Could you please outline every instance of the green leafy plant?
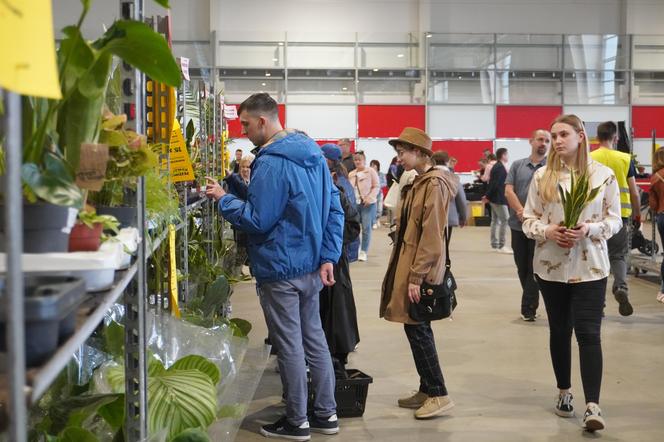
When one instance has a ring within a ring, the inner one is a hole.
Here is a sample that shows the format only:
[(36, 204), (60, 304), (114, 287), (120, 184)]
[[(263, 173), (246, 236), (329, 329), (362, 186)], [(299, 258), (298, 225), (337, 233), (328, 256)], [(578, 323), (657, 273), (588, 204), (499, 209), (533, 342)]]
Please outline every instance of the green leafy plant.
[[(167, 369), (154, 357), (150, 358), (148, 373), (148, 399), (150, 406), (148, 410), (148, 428), (151, 433), (164, 429), (168, 432), (167, 440), (171, 440), (187, 429), (194, 428), (206, 428), (215, 420), (218, 410), (216, 395), (216, 386), (222, 377), (217, 366), (202, 356), (190, 355), (180, 359)], [(124, 369), (122, 365), (116, 364), (108, 364), (101, 368), (101, 373), (94, 375), (103, 378), (114, 394), (124, 393)]]
[(88, 211), (79, 211), (78, 218), (79, 221), (84, 224), (88, 227), (92, 229), (97, 224), (102, 224), (103, 230), (109, 230), (117, 234), (119, 231), (119, 221), (114, 216), (108, 215), (97, 215), (94, 210)]
[(563, 224), (565, 228), (572, 229), (577, 226), (581, 214), (587, 205), (596, 198), (599, 192), (606, 181), (599, 186), (592, 188), (590, 186), (590, 178), (589, 173), (585, 171), (577, 175), (572, 169), (571, 174), (571, 183), (569, 191), (560, 184), (558, 184), (558, 189), (564, 212), (564, 217)]
[[(112, 24), (102, 37), (92, 42), (85, 41), (81, 33), (81, 27), (91, 6), (91, 0), (82, 0), (82, 11), (76, 25), (63, 28), (64, 36), (57, 53), (59, 79), (63, 98), (59, 101), (27, 97), (23, 101), (24, 137), (25, 141), (22, 176), (26, 198), (30, 201), (42, 200), (59, 205), (82, 207), (83, 195), (74, 182), (74, 173), (78, 168), (81, 143), (98, 143), (100, 134), (102, 110), (104, 104), (114, 56), (142, 71), (153, 79), (171, 86), (178, 86), (181, 81), (180, 72), (166, 41), (162, 36), (143, 23), (131, 20), (119, 20)], [(162, 5), (168, 3), (161, 0)]]

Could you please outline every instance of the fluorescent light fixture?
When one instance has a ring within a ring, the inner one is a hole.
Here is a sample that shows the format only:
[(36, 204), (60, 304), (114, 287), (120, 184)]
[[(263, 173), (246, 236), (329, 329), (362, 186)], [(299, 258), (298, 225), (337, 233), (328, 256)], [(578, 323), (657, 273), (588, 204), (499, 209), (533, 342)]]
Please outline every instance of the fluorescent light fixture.
[(400, 53), (401, 54), (397, 54), (398, 59), (399, 58), (403, 58), (404, 56), (404, 54)]
[(378, 72), (380, 70), (378, 68), (374, 68), (373, 70), (374, 72)]
[(264, 82), (260, 84), (262, 85), (260, 86), (266, 86), (266, 83)]
[(271, 77), (271, 73), (270, 72), (266, 72), (265, 75), (267, 77)]
[(272, 61), (277, 62), (278, 60), (278, 58), (273, 58)]
[(282, 42), (278, 42), (279, 47), (280, 46), (283, 46), (285, 44)]
[(342, 87), (343, 92), (344, 91), (347, 91), (349, 89), (346, 87)]
[(426, 38), (431, 38), (433, 35), (434, 34), (428, 33), (426, 34)]

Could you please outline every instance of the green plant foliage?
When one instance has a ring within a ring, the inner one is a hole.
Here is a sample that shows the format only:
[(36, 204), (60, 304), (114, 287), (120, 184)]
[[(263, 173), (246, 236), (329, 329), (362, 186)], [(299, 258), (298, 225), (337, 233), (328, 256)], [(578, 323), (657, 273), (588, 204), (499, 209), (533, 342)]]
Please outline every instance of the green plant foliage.
[(112, 53), (141, 71), (152, 79), (173, 87), (179, 87), (182, 80), (180, 70), (165, 39), (146, 24), (130, 20), (118, 20), (109, 28), (103, 36), (92, 45), (95, 49)]
[(190, 428), (178, 434), (171, 439), (170, 442), (209, 442), (210, 440), (208, 435), (203, 429), (199, 428)]
[(122, 357), (124, 353), (125, 327), (115, 321), (111, 321), (105, 328), (103, 335), (104, 335), (105, 351), (115, 357)]
[(95, 224), (102, 224), (104, 230), (109, 230), (115, 233), (119, 233), (119, 228), (120, 224), (116, 217), (109, 215), (97, 215), (95, 211), (86, 211), (84, 210), (79, 212), (78, 216), (78, 220), (85, 225), (90, 228), (94, 228)]
[(121, 394), (95, 394), (91, 395), (72, 396), (63, 401), (59, 401), (53, 404), (49, 411), (50, 425), (46, 430), (49, 434), (57, 434), (68, 427), (80, 427), (85, 420), (96, 414), (101, 407), (114, 402), (125, 396)]
[(55, 440), (57, 442), (99, 442), (98, 438), (92, 433), (89, 431), (79, 427), (69, 427), (64, 430)]
[(212, 316), (219, 313), (230, 297), (231, 289), (228, 280), (224, 275), (221, 275), (216, 278), (212, 284), (208, 285), (203, 297), (203, 301), (201, 307), (204, 315), (208, 316)]
[(116, 400), (99, 407), (97, 414), (105, 420), (111, 427), (115, 431), (121, 429), (124, 424), (125, 416), (125, 394), (118, 394)]
[(213, 363), (206, 358), (198, 355), (190, 355), (177, 360), (168, 370), (190, 370), (195, 369), (207, 374), (214, 385), (219, 383), (221, 376), (219, 368)]
[(148, 410), (148, 427), (150, 432), (155, 432), (162, 429), (167, 429), (169, 439), (188, 428), (197, 427), (207, 428), (214, 420), (217, 412), (216, 389), (209, 376), (198, 370), (173, 370), (169, 369), (159, 375), (150, 378), (148, 382), (148, 396), (151, 405)]
[(170, 7), (169, 2), (169, 0), (154, 0), (155, 2), (156, 3), (167, 9), (171, 8)]
[(594, 188), (590, 188), (590, 177), (587, 170), (578, 175), (572, 169), (571, 174), (571, 183), (569, 191), (560, 184), (558, 184), (558, 190), (563, 208), (564, 214), (564, 219), (563, 224), (566, 228), (571, 229), (577, 226), (581, 214), (587, 205), (596, 198), (602, 187), (606, 184), (606, 179), (601, 185)]
[(239, 318), (232, 318), (229, 322), (231, 323), (233, 330), (233, 335), (239, 337), (247, 337), (252, 329), (252, 325), (249, 321)]

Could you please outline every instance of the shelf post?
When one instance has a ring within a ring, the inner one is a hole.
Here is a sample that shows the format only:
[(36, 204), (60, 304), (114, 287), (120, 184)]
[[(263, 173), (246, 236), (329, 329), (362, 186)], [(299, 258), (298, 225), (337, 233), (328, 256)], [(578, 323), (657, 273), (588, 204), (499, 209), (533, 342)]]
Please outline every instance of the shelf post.
[(27, 440), (27, 419), (25, 353), (24, 310), (24, 287), (21, 257), (23, 249), (23, 212), (21, 176), (22, 148), (21, 96), (5, 90), (6, 114), (4, 120), (5, 146), (4, 205), (4, 222), (5, 226), (4, 239), (7, 256), (6, 292), (8, 309), (6, 343), (9, 356), (7, 360), (9, 379), (9, 402), (11, 420), (9, 438), (13, 441), (22, 442)]

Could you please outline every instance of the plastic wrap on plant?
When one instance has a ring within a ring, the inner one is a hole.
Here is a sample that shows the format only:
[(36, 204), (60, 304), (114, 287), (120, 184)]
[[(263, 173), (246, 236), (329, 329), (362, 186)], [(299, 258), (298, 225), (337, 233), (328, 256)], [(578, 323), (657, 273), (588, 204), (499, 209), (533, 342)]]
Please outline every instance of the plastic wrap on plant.
[(91, 380), (95, 370), (106, 362), (112, 359), (112, 356), (92, 346), (84, 344), (73, 354), (72, 362), (67, 366), (68, 372), (68, 378), (70, 382), (79, 385), (83, 385), (87, 383)]
[(163, 314), (158, 316), (149, 311), (146, 317), (147, 324), (148, 348), (167, 368), (177, 360), (188, 355), (199, 355), (208, 358), (220, 368), (221, 374), (221, 380), (218, 386), (219, 391), (223, 391), (226, 385), (232, 384), (237, 375), (248, 345), (248, 340), (244, 338), (234, 337), (231, 328), (225, 325), (218, 326), (211, 328), (206, 328), (195, 325), (167, 314)]
[(219, 398), (219, 405), (218, 420), (207, 429), (211, 440), (233, 441), (247, 412), (269, 359), (270, 351), (270, 346), (262, 346), (257, 348), (250, 348), (246, 351), (245, 356), (238, 370), (238, 374), (233, 383), (221, 392)]

